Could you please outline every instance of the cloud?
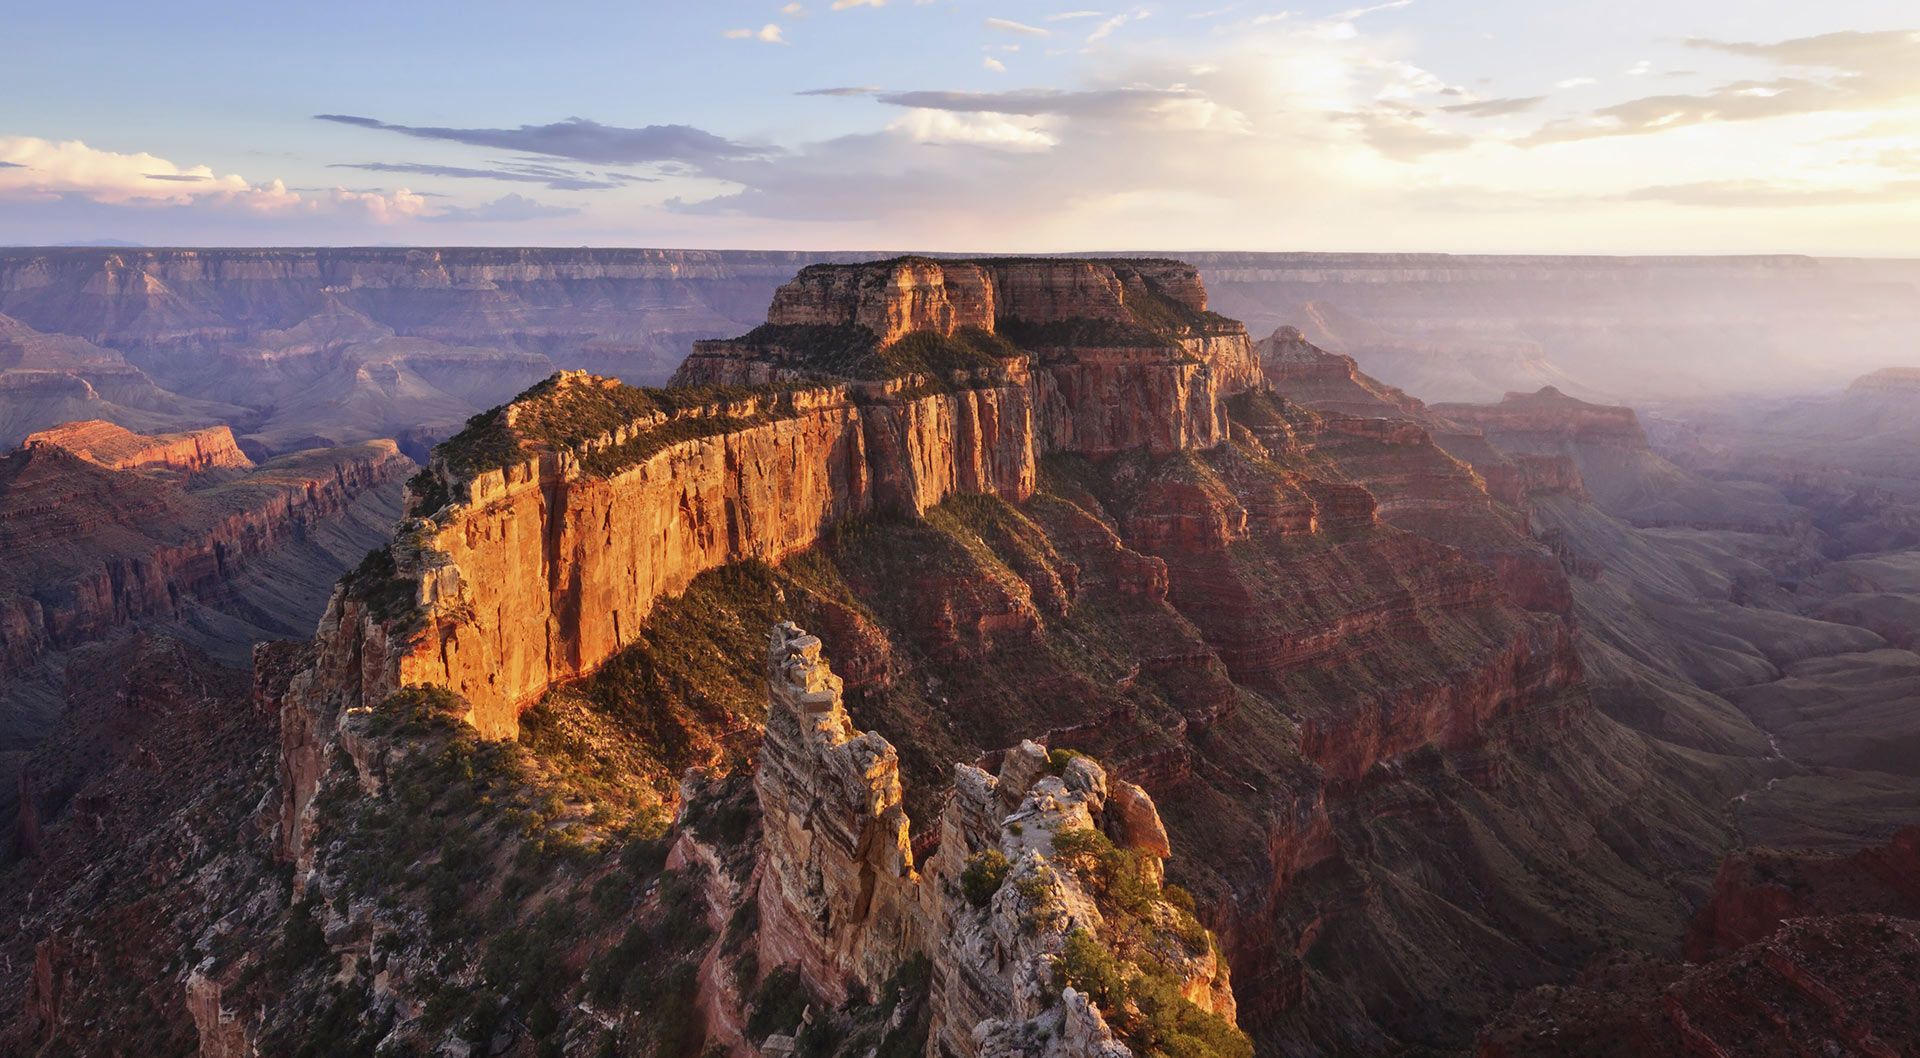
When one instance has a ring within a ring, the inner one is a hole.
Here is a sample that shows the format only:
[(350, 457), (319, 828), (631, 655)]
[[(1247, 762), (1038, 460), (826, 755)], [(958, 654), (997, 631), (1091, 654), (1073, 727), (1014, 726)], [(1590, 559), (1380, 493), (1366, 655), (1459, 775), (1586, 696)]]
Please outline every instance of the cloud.
[(434, 222), (459, 222), (512, 223), (574, 215), (581, 211), (577, 208), (545, 204), (515, 193), (510, 193), (490, 202), (471, 207), (451, 207), (423, 219)]
[(52, 141), (35, 137), (0, 137), (0, 197), (44, 201), (72, 196), (112, 205), (221, 205), (266, 212), (299, 206), (301, 198), (278, 180), (256, 185), (236, 174), (218, 175), (208, 166), (181, 167), (168, 160), (145, 152), (130, 154), (97, 149), (77, 140)]
[(1484, 118), (1508, 116), (1532, 110), (1545, 100), (1545, 96), (1490, 99), (1460, 104), (1446, 105), (1439, 108), (1443, 111), (1467, 116)]
[(1569, 89), (1599, 84), (1598, 79), (1591, 77), (1579, 76), (1562, 80), (1556, 83), (1555, 87), (1559, 89)]
[(1535, 132), (1526, 142), (1540, 144), (1623, 135), (1637, 135), (1702, 124), (1749, 121), (1813, 113), (1876, 110), (1920, 99), (1920, 32), (1903, 30), (1867, 32), (1849, 31), (1768, 43), (1732, 42), (1695, 38), (1686, 41), (1690, 47), (1765, 61), (1791, 71), (1769, 79), (1745, 79), (1725, 83), (1701, 93), (1652, 95), (1601, 108), (1581, 118), (1552, 122)]
[(1097, 17), (1103, 17), (1107, 12), (1092, 10), (1077, 10), (1046, 15), (1044, 21), (1055, 22)]
[(837, 11), (860, 7), (872, 7), (877, 8), (885, 6), (886, 0), (834, 0), (831, 6), (833, 10)]
[(499, 164), (492, 168), (478, 168), (422, 163), (334, 163), (329, 167), (373, 172), (469, 179), (486, 179), (507, 182), (539, 184), (555, 190), (604, 190), (616, 188), (634, 182), (650, 181), (655, 178), (613, 173), (597, 175), (538, 164)]
[(1148, 17), (1148, 12), (1140, 10), (1132, 13), (1116, 15), (1106, 19), (1097, 26), (1087, 37), (1085, 43), (1091, 45), (1107, 38), (1124, 25)]
[(1711, 181), (1638, 188), (1624, 196), (1627, 200), (1664, 202), (1678, 205), (1729, 208), (1770, 208), (1801, 206), (1867, 205), (1911, 200), (1920, 195), (1920, 180), (1903, 180), (1865, 188), (1825, 187), (1757, 180)]
[(890, 124), (886, 132), (923, 145), (958, 145), (1019, 152), (1043, 151), (1054, 146), (1058, 141), (1046, 131), (1046, 122), (1034, 119), (1022, 119), (983, 114), (956, 113), (936, 110), (913, 110)]
[(1418, 108), (1388, 105), (1350, 113), (1344, 119), (1359, 130), (1365, 143), (1386, 157), (1398, 161), (1416, 161), (1434, 153), (1463, 149), (1475, 142), (1471, 136), (1435, 127)]
[(1005, 72), (1006, 68), (1005, 64), (999, 60), (990, 56), (983, 57), (983, 67), (989, 71), (998, 72)]
[(419, 217), (426, 212), (428, 204), (425, 197), (405, 188), (389, 193), (378, 191), (358, 191), (335, 187), (330, 194), (331, 203), (337, 208), (351, 212), (360, 212), (377, 224), (390, 224)]
[(1042, 37), (1050, 35), (1050, 30), (998, 17), (986, 17), (983, 24), (990, 29), (1013, 34)]
[(883, 93), (877, 97), (881, 102), (902, 107), (972, 113), (1031, 116), (1055, 116), (1102, 120), (1144, 120), (1183, 104), (1205, 102), (1204, 96), (1192, 89), (1131, 87), (1091, 90), (1032, 89), (997, 92), (956, 91), (914, 91)]
[(316, 119), (364, 128), (393, 132), (412, 137), (571, 159), (594, 164), (634, 164), (667, 162), (702, 163), (720, 159), (742, 159), (766, 155), (765, 149), (742, 144), (688, 125), (653, 125), (637, 128), (613, 126), (577, 117), (542, 125), (522, 125), (515, 128), (461, 128), (412, 126), (388, 123), (374, 118), (350, 115), (320, 114)]
[(768, 23), (757, 30), (744, 28), (728, 29), (723, 32), (724, 37), (730, 39), (754, 39), (765, 43), (786, 44), (780, 25)]
[(841, 86), (806, 90), (794, 94), (802, 96), (818, 96), (837, 97), (866, 96), (879, 94), (882, 90), (879, 86)]

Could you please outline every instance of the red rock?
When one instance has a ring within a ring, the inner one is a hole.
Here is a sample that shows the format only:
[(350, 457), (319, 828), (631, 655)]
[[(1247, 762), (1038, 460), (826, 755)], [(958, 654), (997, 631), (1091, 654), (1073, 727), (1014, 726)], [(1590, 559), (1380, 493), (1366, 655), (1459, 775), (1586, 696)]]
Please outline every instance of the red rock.
[(220, 469), (246, 469), (255, 465), (238, 448), (230, 428), (223, 425), (188, 432), (148, 436), (137, 434), (109, 422), (96, 420), (66, 424), (27, 436), (24, 445), (44, 444), (56, 446), (113, 470), (157, 469), (197, 474)]

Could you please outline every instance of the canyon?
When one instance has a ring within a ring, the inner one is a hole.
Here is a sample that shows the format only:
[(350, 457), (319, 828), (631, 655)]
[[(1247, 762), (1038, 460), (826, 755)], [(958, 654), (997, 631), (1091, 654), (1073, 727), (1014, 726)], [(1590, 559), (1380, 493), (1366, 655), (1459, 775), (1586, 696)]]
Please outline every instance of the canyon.
[[(106, 653), (107, 694), (81, 694), (25, 761), (24, 773), (56, 778), (65, 810), (34, 814), (0, 898), (24, 926), (6, 942), (0, 1046), (90, 1052), (141, 1045), (167, 1053), (499, 1053), (1022, 1055), (1609, 1054), (1672, 1044), (1765, 1054), (1810, 995), (1856, 998), (1819, 1011), (1862, 1054), (1911, 1027), (1912, 831), (1920, 781), (1911, 771), (1911, 562), (1858, 527), (1900, 524), (1886, 467), (1843, 517), (1814, 493), (1736, 473), (1739, 422), (1688, 433), (1566, 382), (1489, 401), (1425, 403), (1320, 342), (1330, 315), (1302, 310), (1260, 342), (1216, 309), (1277, 283), (1416, 288), (1416, 304), (1454, 283), (1542, 283), (1566, 261), (1352, 261), (1294, 256), (877, 260), (579, 251), (383, 251), (128, 251), (147, 297), (162, 258), (170, 304), (306, 313), (286, 292), (325, 276), (336, 323), (357, 312), (409, 341), (466, 344), (534, 299), (583, 299), (575, 274), (601, 268), (599, 293), (764, 290), (762, 323), (731, 302), (659, 390), (562, 369), (493, 410), (449, 414), (406, 444), (439, 440), (386, 518), (397, 528), (335, 586), (312, 640), (257, 645), (250, 684), (134, 601), (34, 626), (76, 630), (37, 649)], [(98, 525), (190, 521), (172, 508), (274, 468), (271, 417), (186, 436), (138, 438), (99, 421), (59, 428), (11, 457), (53, 483), (123, 477)], [(579, 356), (595, 326), (649, 327), (646, 314), (552, 309), (541, 367)], [(19, 317), (95, 266), (89, 252), (47, 256), (0, 308)], [(135, 361), (164, 378), (219, 329), (167, 328), (148, 315)], [(393, 445), (353, 445), (340, 436), (328, 459), (381, 451), (362, 484), (378, 492), (414, 470)], [(1896, 371), (1858, 386), (1895, 432), (1906, 380)], [(1796, 268), (1786, 260), (1701, 266), (1715, 284)], [(74, 332), (119, 348), (109, 297)], [(381, 314), (435, 298), (442, 330)], [(28, 524), (88, 493), (65, 483), (58, 503), (20, 502)], [(501, 317), (460, 316), (485, 284)]]
[[(0, 249), (0, 445), (62, 422), (103, 418), (142, 433), (230, 423), (253, 457), (322, 444), (393, 438), (417, 461), (473, 414), (505, 401), (557, 368), (585, 370), (643, 386), (665, 383), (695, 340), (744, 332), (760, 321), (777, 288), (805, 265), (885, 259), (888, 253), (574, 249), (53, 249)], [(1747, 400), (1828, 386), (1888, 365), (1910, 366), (1920, 269), (1911, 262), (1774, 257), (1718, 258), (1511, 257), (1383, 254), (1196, 253), (1176, 255), (1194, 265), (1224, 312), (1263, 333), (1291, 324), (1324, 349), (1356, 357), (1371, 375), (1431, 399), (1482, 401), (1547, 385), (1608, 404), (1705, 398), (1735, 388)]]

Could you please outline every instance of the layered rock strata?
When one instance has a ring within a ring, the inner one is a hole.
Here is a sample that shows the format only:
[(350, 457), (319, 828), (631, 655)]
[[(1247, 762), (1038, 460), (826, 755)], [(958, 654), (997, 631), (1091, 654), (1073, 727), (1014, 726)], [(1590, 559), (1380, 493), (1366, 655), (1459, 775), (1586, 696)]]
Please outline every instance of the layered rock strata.
[[(57, 442), (32, 443), (0, 461), (0, 548), (12, 557), (0, 574), (0, 673), (19, 671), (42, 654), (94, 640), (135, 621), (178, 613), (194, 602), (219, 599), (248, 564), (299, 539), (367, 494), (397, 484), (414, 466), (388, 441), (286, 458), (206, 487), (189, 488), (130, 469), (114, 470)], [(117, 456), (95, 447), (86, 450), (133, 467), (221, 467), (238, 471), (230, 435), (221, 430), (189, 442), (159, 438), (137, 441)]]
[[(1176, 261), (1036, 259), (961, 261), (904, 258), (872, 265), (813, 265), (776, 293), (766, 326), (736, 340), (698, 343), (674, 379), (681, 384), (746, 384), (831, 378), (844, 371), (884, 370), (891, 351), (913, 336), (988, 338), (1004, 344), (987, 355), (1022, 362), (1013, 368), (1031, 389), (1039, 450), (1100, 454), (1144, 446), (1155, 452), (1209, 446), (1224, 438), (1223, 398), (1257, 383), (1259, 368), (1243, 326), (1208, 311), (1204, 289), (1193, 269)], [(849, 354), (871, 345), (873, 366)]]
[[(448, 444), (418, 487), (415, 508), (422, 516), (396, 545), (392, 561), (420, 578), (394, 585), (394, 616), (405, 613), (406, 645), (354, 698), (369, 701), (410, 683), (449, 687), (472, 705), (474, 725), (491, 736), (512, 736), (519, 711), (556, 683), (588, 674), (634, 637), (657, 599), (679, 592), (699, 573), (742, 558), (779, 561), (811, 545), (830, 527), (866, 513), (918, 515), (952, 494), (975, 493), (1022, 501), (1033, 492), (1036, 460), (1048, 452), (1174, 451), (1218, 445), (1225, 437), (1224, 397), (1251, 384), (1254, 367), (1243, 328), (1207, 315), (1197, 277), (1174, 262), (1049, 261), (942, 265), (910, 258), (883, 266), (809, 269), (777, 298), (769, 326), (858, 330), (940, 340), (982, 323), (1034, 327), (1123, 319), (1132, 347), (1084, 346), (1069, 335), (1049, 337), (1046, 349), (958, 367), (945, 363), (889, 378), (835, 379), (823, 354), (743, 341), (704, 347), (681, 373), (689, 387), (654, 395), (577, 372), (562, 373)], [(769, 381), (764, 358), (784, 359), (775, 376), (796, 384), (751, 393), (691, 386)]]
[(54, 445), (110, 469), (174, 471), (190, 475), (222, 469), (245, 469), (255, 465), (239, 448), (229, 427), (221, 426), (170, 434), (142, 435), (100, 419), (71, 423), (29, 435), (23, 443)]

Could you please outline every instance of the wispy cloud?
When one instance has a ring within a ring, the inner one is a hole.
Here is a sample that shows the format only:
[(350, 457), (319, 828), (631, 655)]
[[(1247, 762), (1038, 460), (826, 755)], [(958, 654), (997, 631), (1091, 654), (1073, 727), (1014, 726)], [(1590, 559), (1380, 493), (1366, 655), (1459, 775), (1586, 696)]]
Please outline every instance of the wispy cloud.
[(539, 164), (519, 164), (499, 163), (489, 169), (425, 163), (397, 162), (369, 162), (365, 163), (334, 163), (329, 167), (374, 172), (468, 179), (483, 179), (517, 183), (539, 184), (554, 190), (609, 190), (638, 181), (651, 181), (651, 177), (637, 177), (630, 174), (595, 174)]
[(1724, 83), (1701, 93), (1652, 95), (1597, 109), (1585, 117), (1551, 123), (1538, 130), (1527, 142), (1541, 144), (1611, 136), (1643, 134), (1696, 125), (1757, 120), (1801, 114), (1882, 109), (1920, 100), (1920, 31), (1841, 32), (1768, 43), (1732, 42), (1696, 38), (1686, 41), (1693, 48), (1768, 61), (1785, 69), (1781, 76), (1763, 80), (1746, 79)]
[(470, 207), (450, 207), (422, 219), (434, 222), (463, 222), (506, 223), (555, 218), (580, 213), (577, 208), (545, 204), (524, 196), (510, 193), (493, 201)]
[(578, 117), (543, 125), (522, 125), (515, 128), (461, 128), (402, 125), (356, 115), (320, 114), (318, 120), (395, 133), (415, 138), (442, 141), (570, 159), (595, 164), (631, 164), (669, 162), (701, 163), (714, 160), (762, 157), (769, 151), (743, 144), (688, 125), (653, 125), (637, 128), (607, 125)]
[(796, 95), (807, 96), (844, 97), (876, 95), (883, 90), (877, 86), (837, 86), (799, 91)]
[(993, 17), (988, 17), (983, 20), (986, 27), (997, 31), (1029, 36), (1042, 37), (1050, 35), (1050, 31), (1044, 28), (1039, 27), (1003, 18)]
[(1473, 117), (1486, 118), (1508, 116), (1532, 110), (1545, 100), (1545, 95), (1532, 97), (1488, 99), (1459, 104), (1447, 105), (1438, 108), (1443, 111)]

